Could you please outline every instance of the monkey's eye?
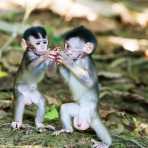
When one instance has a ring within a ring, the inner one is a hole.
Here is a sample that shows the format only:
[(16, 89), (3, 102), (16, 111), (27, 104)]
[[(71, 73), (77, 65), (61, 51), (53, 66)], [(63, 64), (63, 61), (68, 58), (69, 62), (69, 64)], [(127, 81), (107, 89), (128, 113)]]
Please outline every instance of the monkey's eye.
[(47, 41), (44, 41), (43, 44), (47, 44)]
[(35, 43), (38, 45), (40, 45), (40, 42)]

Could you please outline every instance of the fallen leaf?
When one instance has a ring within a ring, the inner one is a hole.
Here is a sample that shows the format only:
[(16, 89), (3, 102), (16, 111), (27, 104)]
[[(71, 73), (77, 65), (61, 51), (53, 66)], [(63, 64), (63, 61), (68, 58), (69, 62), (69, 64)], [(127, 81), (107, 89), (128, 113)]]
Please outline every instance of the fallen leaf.
[(59, 114), (55, 106), (52, 106), (52, 107), (47, 110), (49, 111), (45, 114), (44, 118), (46, 118), (44, 119), (48, 121), (58, 119), (59, 118)]

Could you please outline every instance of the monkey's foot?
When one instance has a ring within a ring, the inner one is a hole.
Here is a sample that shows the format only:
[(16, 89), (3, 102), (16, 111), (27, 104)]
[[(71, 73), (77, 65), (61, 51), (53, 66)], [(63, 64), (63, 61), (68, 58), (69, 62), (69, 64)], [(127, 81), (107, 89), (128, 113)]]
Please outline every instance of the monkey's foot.
[(41, 129), (41, 128), (45, 128), (44, 124), (42, 123), (36, 123), (36, 128)]
[(11, 125), (12, 128), (15, 129), (19, 129), (23, 127), (23, 126), (22, 122), (12, 122)]
[(43, 123), (36, 123), (36, 127), (39, 133), (40, 132), (45, 132), (46, 131), (45, 127)]
[(46, 131), (45, 127), (43, 123), (36, 123), (36, 127), (38, 131), (38, 132), (42, 133), (40, 132), (45, 132)]
[(72, 131), (67, 129), (63, 129), (55, 131), (52, 133), (52, 135), (57, 136), (61, 134), (62, 133), (72, 133)]
[(102, 143), (99, 142), (93, 139), (91, 139), (92, 144), (93, 143), (91, 148), (109, 148), (109, 145)]

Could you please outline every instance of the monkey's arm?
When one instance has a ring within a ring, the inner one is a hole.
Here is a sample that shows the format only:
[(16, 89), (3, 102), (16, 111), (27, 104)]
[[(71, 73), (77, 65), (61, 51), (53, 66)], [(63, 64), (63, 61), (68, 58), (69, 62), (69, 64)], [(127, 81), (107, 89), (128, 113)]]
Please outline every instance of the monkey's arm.
[(49, 66), (49, 67), (53, 64), (53, 60), (49, 58), (45, 57), (47, 56), (45, 55), (38, 56), (36, 55), (32, 52), (28, 52), (26, 56), (27, 56), (27, 63), (28, 67), (30, 70), (35, 68), (39, 68), (37, 67), (41, 68)]
[(94, 82), (92, 81), (90, 76), (87, 70), (80, 67), (76, 65), (66, 65), (66, 66), (77, 78), (78, 79), (79, 79), (81, 83), (85, 84), (87, 87), (91, 88), (94, 84)]
[(62, 66), (60, 66), (59, 69), (59, 71), (62, 76), (65, 80), (66, 83), (67, 81), (68, 83), (69, 79), (70, 74), (68, 69)]
[(48, 58), (48, 60), (44, 55), (42, 56), (41, 56), (35, 59), (28, 65), (30, 67), (28, 68), (32, 68), (31, 69), (36, 67), (40, 65), (41, 67), (41, 64), (48, 66), (49, 65), (50, 67), (53, 63), (53, 61)]
[(45, 60), (43, 56), (40, 56), (40, 57), (34, 60), (29, 64), (29, 68), (31, 69), (36, 67), (40, 64)]
[(93, 78), (92, 80), (91, 72), (89, 68), (89, 63), (88, 59), (81, 60), (83, 61), (79, 64), (78, 65), (74, 62), (68, 57), (64, 58), (67, 60), (63, 60), (63, 65), (73, 73), (77, 78), (78, 79), (79, 79), (81, 83), (85, 84), (86, 86), (90, 88), (94, 86), (94, 83), (95, 85)]

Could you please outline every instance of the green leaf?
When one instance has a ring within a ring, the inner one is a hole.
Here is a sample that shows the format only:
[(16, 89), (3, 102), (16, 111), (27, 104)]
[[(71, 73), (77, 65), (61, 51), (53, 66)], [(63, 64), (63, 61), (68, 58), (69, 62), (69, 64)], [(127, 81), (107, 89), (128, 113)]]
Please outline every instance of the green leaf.
[(0, 71), (0, 78), (8, 76), (8, 73), (3, 71)]
[(59, 118), (59, 114), (55, 106), (52, 106), (45, 115), (45, 117), (44, 117), (46, 121), (58, 119)]
[(46, 31), (48, 36), (51, 37), (53, 36), (54, 29), (50, 26), (45, 26)]
[(62, 42), (62, 38), (59, 36), (53, 36), (52, 40), (53, 44), (60, 44)]

